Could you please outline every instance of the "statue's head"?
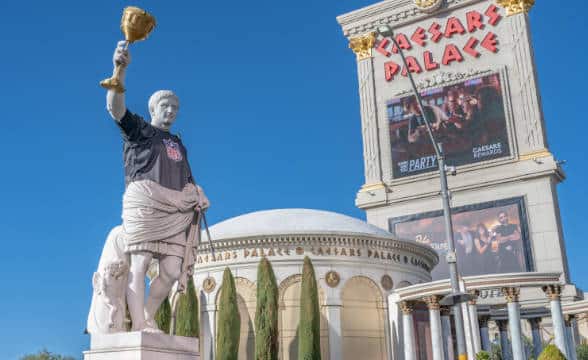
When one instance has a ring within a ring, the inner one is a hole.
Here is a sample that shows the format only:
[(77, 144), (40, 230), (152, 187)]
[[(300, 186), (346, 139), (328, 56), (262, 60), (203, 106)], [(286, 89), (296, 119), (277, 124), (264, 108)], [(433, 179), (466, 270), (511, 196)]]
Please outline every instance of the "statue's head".
[(168, 131), (176, 120), (177, 113), (179, 109), (179, 99), (171, 90), (159, 90), (150, 97), (148, 106), (151, 117), (151, 124), (160, 129)]

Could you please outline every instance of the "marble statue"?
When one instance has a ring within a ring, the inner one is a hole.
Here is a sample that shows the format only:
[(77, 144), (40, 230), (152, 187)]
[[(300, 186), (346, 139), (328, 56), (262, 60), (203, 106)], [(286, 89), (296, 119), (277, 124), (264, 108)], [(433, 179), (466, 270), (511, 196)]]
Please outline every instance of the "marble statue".
[[(155, 313), (174, 285), (180, 278), (186, 280), (192, 270), (199, 234), (197, 216), (209, 207), (209, 202), (201, 187), (195, 184), (187, 157), (187, 151), (180, 138), (169, 131), (175, 122), (179, 107), (178, 97), (170, 90), (161, 90), (154, 93), (149, 100), (150, 124), (128, 110), (125, 101), (124, 84), (126, 70), (131, 60), (125, 41), (120, 41), (114, 53), (113, 60), (121, 87), (107, 90), (107, 110), (120, 130), (124, 144), (123, 151), (126, 189), (123, 197), (122, 226), (109, 235), (95, 277), (93, 302), (89, 317), (88, 332), (115, 332), (121, 328), (119, 315), (124, 312), (124, 295), (120, 291), (120, 283), (126, 280), (126, 300), (131, 318), (133, 331), (160, 332), (154, 320)], [(150, 264), (154, 259), (159, 262), (158, 276), (151, 280), (148, 296), (145, 301), (145, 278)]]
[(124, 322), (126, 309), (126, 304), (125, 297), (128, 279), (129, 261), (129, 257), (124, 251), (124, 240), (122, 234), (122, 226), (117, 226), (109, 233), (101, 255), (97, 271), (93, 275), (93, 285), (94, 291), (87, 323), (87, 330), (89, 334), (104, 333), (113, 333), (126, 330)]

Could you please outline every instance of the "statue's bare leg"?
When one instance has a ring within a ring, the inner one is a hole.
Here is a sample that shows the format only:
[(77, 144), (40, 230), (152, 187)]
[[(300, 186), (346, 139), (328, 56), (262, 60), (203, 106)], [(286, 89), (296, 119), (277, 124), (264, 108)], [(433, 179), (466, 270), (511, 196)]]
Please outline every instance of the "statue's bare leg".
[(159, 262), (159, 274), (150, 285), (150, 289), (145, 308), (145, 315), (147, 323), (154, 323), (155, 313), (161, 304), (169, 294), (175, 282), (179, 279), (181, 272), (182, 259), (180, 257), (168, 255), (161, 258)]
[(131, 253), (129, 276), (127, 291), (127, 302), (132, 322), (132, 329), (135, 331), (143, 330), (145, 326), (144, 303), (145, 305), (145, 279), (147, 269), (152, 259), (153, 255), (148, 252)]

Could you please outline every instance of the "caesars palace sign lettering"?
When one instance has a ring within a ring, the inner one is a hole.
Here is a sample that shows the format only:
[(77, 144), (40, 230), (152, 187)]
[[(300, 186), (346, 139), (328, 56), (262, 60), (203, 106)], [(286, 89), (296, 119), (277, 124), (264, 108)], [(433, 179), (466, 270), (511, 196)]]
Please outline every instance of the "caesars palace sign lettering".
[[(368, 249), (337, 247), (324, 247), (313, 247), (309, 248), (311, 254), (318, 257), (327, 256), (353, 258), (367, 258), (373, 261), (392, 262), (402, 264), (409, 264), (415, 267), (430, 271), (430, 267), (422, 259), (393, 252), (374, 249)], [(296, 247), (295, 249), (285, 248), (250, 248), (246, 249), (220, 252), (214, 255), (210, 254), (202, 254), (197, 257), (197, 264), (207, 264), (222, 261), (234, 260), (238, 259), (243, 260), (261, 257), (287, 257), (295, 255), (305, 255), (305, 249), (301, 247)]]
[[(491, 4), (483, 14), (475, 10), (467, 12), (463, 20), (456, 17), (449, 17), (444, 25), (434, 22), (426, 29), (419, 26), (410, 36), (402, 33), (395, 34), (395, 39), (402, 50), (410, 50), (416, 46), (426, 49), (428, 42), (438, 43), (443, 39), (452, 39), (456, 36), (472, 34), (478, 31), (484, 32), (488, 25), (496, 27), (502, 18), (498, 6)], [(406, 77), (409, 71), (416, 74), (426, 71), (432, 71), (439, 69), (441, 65), (448, 66), (455, 62), (463, 62), (466, 54), (474, 58), (479, 58), (484, 50), (494, 54), (498, 52), (498, 42), (497, 35), (491, 31), (487, 31), (480, 37), (471, 35), (466, 43), (462, 48), (452, 43), (446, 44), (442, 57), (427, 50), (422, 55), (422, 61), (412, 56), (406, 56), (407, 68), (401, 69), (401, 65), (393, 61), (384, 63), (386, 81), (392, 81), (399, 73)], [(383, 38), (375, 47), (376, 51), (387, 57), (398, 53), (398, 49), (389, 38)]]

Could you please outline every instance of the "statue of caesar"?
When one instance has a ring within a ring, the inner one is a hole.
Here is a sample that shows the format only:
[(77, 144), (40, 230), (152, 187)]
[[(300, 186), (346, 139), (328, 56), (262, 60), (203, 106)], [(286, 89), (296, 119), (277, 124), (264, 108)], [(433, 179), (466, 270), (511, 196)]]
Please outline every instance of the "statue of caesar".
[[(187, 250), (189, 228), (193, 223), (195, 211), (203, 211), (208, 208), (209, 202), (202, 189), (195, 184), (187, 158), (187, 152), (180, 138), (169, 131), (175, 121), (179, 107), (179, 100), (173, 92), (166, 90), (156, 91), (149, 100), (150, 124), (126, 108), (124, 94), (109, 90), (107, 94), (107, 110), (120, 128), (124, 145), (125, 189), (122, 214), (125, 251), (130, 256), (130, 265), (127, 290), (127, 300), (134, 331), (160, 332), (154, 320), (156, 311), (182, 273), (182, 263)], [(121, 66), (120, 79), (124, 82), (126, 69), (130, 61), (130, 55), (122, 40), (114, 51), (113, 62)], [(152, 259), (159, 259), (159, 274), (151, 283), (148, 297), (145, 301), (145, 282), (146, 272)]]

